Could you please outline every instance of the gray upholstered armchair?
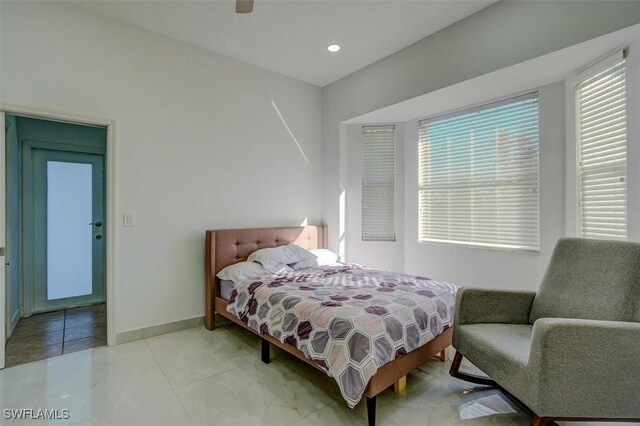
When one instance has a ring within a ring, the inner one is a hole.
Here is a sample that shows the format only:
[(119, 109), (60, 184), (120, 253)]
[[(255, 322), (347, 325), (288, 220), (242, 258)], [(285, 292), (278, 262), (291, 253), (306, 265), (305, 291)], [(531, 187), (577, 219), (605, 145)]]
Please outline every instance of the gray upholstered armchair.
[[(451, 376), (478, 383), (496, 385), (504, 390), (532, 412), (531, 426), (545, 425), (554, 420), (583, 420), (640, 421), (640, 244), (572, 238), (559, 240), (538, 292), (506, 291), (462, 288), (457, 296), (453, 343), (457, 351), (451, 369)], [(463, 373), (458, 369), (464, 356), (492, 378), (483, 378)]]

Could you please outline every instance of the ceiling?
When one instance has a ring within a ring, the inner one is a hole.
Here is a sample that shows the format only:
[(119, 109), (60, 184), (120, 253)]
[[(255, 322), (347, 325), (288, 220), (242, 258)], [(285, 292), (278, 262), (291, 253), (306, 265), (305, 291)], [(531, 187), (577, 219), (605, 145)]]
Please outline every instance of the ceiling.
[[(187, 1), (183, 0), (168, 1), (148, 0), (126, 1), (100, 0), (94, 1), (72, 0), (71, 3), (134, 25), (322, 87), (405, 47), (492, 4), (495, 0), (256, 0), (253, 13), (241, 15), (234, 13), (234, 0)], [(325, 47), (332, 42), (338, 42), (343, 48), (336, 54), (329, 53)]]

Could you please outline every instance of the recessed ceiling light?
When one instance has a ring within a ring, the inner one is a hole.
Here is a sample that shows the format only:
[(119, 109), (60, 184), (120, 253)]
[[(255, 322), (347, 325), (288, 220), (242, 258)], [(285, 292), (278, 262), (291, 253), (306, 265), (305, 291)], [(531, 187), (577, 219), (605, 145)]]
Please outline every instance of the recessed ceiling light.
[(334, 43), (327, 45), (327, 50), (332, 53), (334, 53), (338, 52), (341, 48), (342, 47), (338, 44)]

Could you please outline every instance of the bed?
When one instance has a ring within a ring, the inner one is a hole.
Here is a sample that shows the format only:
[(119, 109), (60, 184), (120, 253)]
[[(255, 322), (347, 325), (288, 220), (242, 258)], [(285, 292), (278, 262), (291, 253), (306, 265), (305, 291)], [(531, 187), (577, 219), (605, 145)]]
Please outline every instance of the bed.
[[(263, 286), (261, 293), (270, 291), (273, 297), (279, 286), (290, 285), (288, 292), (296, 288), (291, 285), (299, 285), (299, 274), (274, 278), (272, 282), (256, 283), (238, 290), (229, 301), (229, 289), (225, 290), (227, 297), (221, 297), (220, 281), (215, 275), (225, 267), (246, 260), (251, 253), (259, 249), (290, 244), (296, 244), (308, 250), (326, 248), (326, 226), (297, 227), (265, 228), (210, 230), (206, 231), (206, 258), (205, 327), (210, 330), (215, 330), (215, 313), (222, 316), (259, 336), (262, 342), (261, 359), (268, 364), (270, 360), (270, 345), (275, 345), (306, 363), (328, 374), (330, 370), (322, 359), (314, 358), (310, 353), (310, 346), (301, 341), (305, 337), (300, 333), (298, 340), (284, 337), (280, 330), (273, 330), (263, 325), (259, 328), (244, 310), (241, 316), (238, 293), (245, 294), (253, 299), (255, 287)], [(446, 320), (437, 322), (441, 325), (430, 334), (427, 326), (419, 344), (414, 344), (409, 350), (397, 353), (374, 371), (362, 386), (359, 397), (366, 397), (368, 425), (375, 425), (376, 395), (393, 385), (395, 392), (403, 392), (406, 385), (406, 375), (426, 361), (435, 357), (443, 361), (448, 359), (448, 349), (451, 344), (453, 313), (452, 303), (449, 299), (446, 308), (439, 302), (437, 314)], [(365, 273), (357, 266), (336, 267), (307, 273), (305, 279), (321, 277), (332, 282), (343, 274), (353, 281), (361, 280)], [(401, 282), (405, 286), (421, 285), (427, 278), (401, 275), (396, 284), (387, 284), (394, 287)], [(355, 397), (347, 398), (340, 382), (336, 379), (347, 402), (351, 407), (360, 399)], [(333, 306), (332, 302), (316, 300), (329, 310)], [(267, 308), (256, 303), (252, 313), (256, 315), (258, 308)], [(381, 293), (394, 289), (382, 288)], [(408, 282), (411, 278), (422, 281)], [(371, 343), (368, 348), (376, 348)], [(446, 288), (447, 284), (438, 284)], [(425, 335), (430, 335), (426, 342)], [(382, 313), (373, 311), (374, 315)], [(314, 293), (322, 294), (322, 290)], [(378, 279), (385, 278), (382, 274)], [(339, 301), (335, 306), (341, 306)]]

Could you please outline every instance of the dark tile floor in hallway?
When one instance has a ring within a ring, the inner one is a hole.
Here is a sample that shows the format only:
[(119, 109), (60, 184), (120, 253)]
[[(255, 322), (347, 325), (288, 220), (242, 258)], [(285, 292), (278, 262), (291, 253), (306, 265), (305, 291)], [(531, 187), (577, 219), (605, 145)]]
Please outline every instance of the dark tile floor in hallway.
[(53, 312), (34, 315), (30, 317), (21, 318), (13, 334), (7, 343), (5, 365), (9, 367), (95, 347), (107, 344), (106, 331), (106, 304), (96, 305), (69, 309)]

